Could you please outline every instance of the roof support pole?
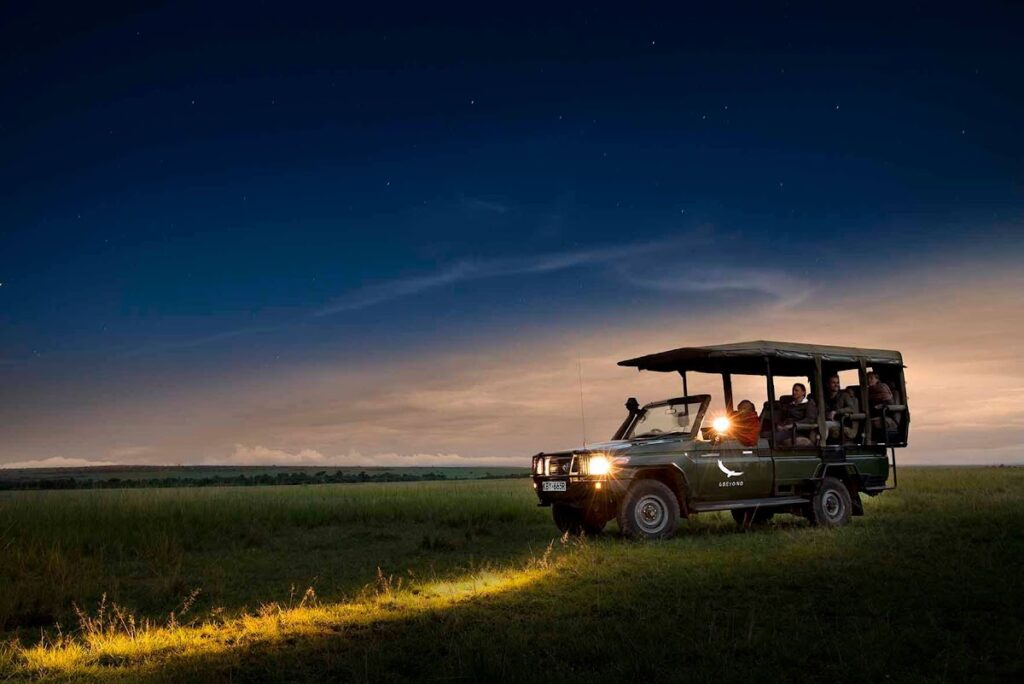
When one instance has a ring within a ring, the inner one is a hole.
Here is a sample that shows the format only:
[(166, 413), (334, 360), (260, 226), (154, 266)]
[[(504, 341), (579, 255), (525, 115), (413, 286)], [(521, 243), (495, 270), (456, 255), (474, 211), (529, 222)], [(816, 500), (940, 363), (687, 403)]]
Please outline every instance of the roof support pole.
[[(899, 375), (898, 379), (899, 389), (901, 396), (902, 404), (907, 407), (904, 412), (900, 434), (900, 439), (901, 443), (906, 444), (908, 440), (910, 416), (909, 406), (909, 402), (907, 394), (906, 384), (904, 368), (901, 366), (899, 369)], [(895, 461), (895, 457), (892, 459)]]
[(860, 411), (866, 415), (863, 433), (864, 437), (864, 444), (873, 444), (871, 408), (869, 402), (866, 362), (861, 356), (858, 360), (859, 364), (859, 376), (861, 400), (862, 407)]
[(733, 392), (732, 387), (731, 374), (727, 373), (722, 373), (723, 382), (724, 400), (727, 411), (731, 414), (734, 410), (733, 399)]
[[(688, 385), (687, 374), (686, 370), (678, 371), (682, 377), (683, 387), (684, 392), (683, 393), (684, 397), (688, 396)], [(689, 413), (688, 403), (684, 403), (684, 415), (688, 417)]]
[(814, 386), (818, 404), (817, 419), (819, 434), (819, 443), (820, 447), (824, 447), (827, 442), (828, 432), (826, 422), (826, 412), (824, 409), (825, 396), (823, 390), (823, 379), (822, 360), (820, 354), (814, 354), (815, 371)]
[(774, 387), (774, 379), (770, 364), (770, 359), (765, 357), (766, 386), (769, 411), (770, 426), (769, 437), (769, 443), (771, 448), (775, 448), (776, 419), (775, 412), (775, 405), (776, 401)]

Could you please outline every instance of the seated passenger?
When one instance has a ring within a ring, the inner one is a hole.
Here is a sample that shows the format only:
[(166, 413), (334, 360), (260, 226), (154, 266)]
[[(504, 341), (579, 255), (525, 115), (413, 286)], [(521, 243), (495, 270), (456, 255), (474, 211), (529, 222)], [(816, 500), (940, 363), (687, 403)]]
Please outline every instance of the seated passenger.
[[(828, 425), (828, 439), (832, 444), (840, 441), (840, 427), (844, 415), (857, 413), (859, 406), (857, 400), (849, 391), (841, 389), (839, 374), (833, 374), (828, 379), (825, 396), (825, 419), (835, 424)], [(846, 442), (855, 439), (858, 431), (858, 426), (853, 423), (847, 423), (843, 428), (842, 441)]]
[[(882, 409), (895, 403), (891, 388), (886, 383), (881, 382), (876, 372), (867, 373), (869, 412), (872, 422), (872, 427), (877, 430), (882, 429), (881, 421)], [(886, 429), (892, 431), (896, 429), (896, 424), (893, 418), (886, 416)]]
[(753, 401), (743, 400), (737, 405), (737, 410), (732, 417), (732, 436), (745, 446), (756, 446), (758, 441), (761, 429), (761, 420), (758, 416)]
[(873, 371), (867, 373), (869, 403), (871, 404), (872, 410), (879, 409), (883, 406), (894, 404), (893, 394), (889, 386), (885, 383), (880, 381), (879, 376)]
[(792, 401), (782, 403), (781, 410), (782, 415), (778, 422), (776, 433), (776, 445), (789, 446), (809, 446), (813, 442), (807, 437), (797, 434), (796, 426), (801, 423), (814, 423), (817, 419), (817, 407), (814, 401), (807, 397), (806, 385), (800, 383), (794, 383), (792, 391)]

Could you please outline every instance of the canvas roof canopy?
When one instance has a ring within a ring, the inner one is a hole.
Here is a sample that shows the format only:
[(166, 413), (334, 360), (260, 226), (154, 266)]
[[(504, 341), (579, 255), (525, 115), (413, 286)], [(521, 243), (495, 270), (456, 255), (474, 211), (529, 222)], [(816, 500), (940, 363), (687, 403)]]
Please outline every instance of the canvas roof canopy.
[(869, 365), (902, 365), (902, 357), (898, 351), (800, 343), (765, 341), (752, 341), (699, 347), (684, 347), (621, 361), (617, 365), (659, 372), (674, 372), (691, 371), (713, 373), (749, 374), (759, 375), (765, 373), (765, 358), (770, 359), (773, 374), (784, 375), (796, 375), (807, 374), (812, 365), (816, 355), (820, 355), (823, 365), (834, 371), (858, 368), (861, 357)]

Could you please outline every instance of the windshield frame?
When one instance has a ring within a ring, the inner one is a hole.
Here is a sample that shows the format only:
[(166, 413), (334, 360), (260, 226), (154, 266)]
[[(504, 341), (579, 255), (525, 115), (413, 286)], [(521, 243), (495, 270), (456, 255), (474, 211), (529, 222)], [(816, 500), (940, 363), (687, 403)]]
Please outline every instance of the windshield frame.
[[(646, 404), (631, 416), (630, 424), (621, 437), (626, 440), (647, 439), (656, 439), (668, 436), (686, 436), (692, 440), (702, 424), (711, 401), (711, 395), (707, 394), (698, 394), (662, 400)], [(638, 437), (633, 434), (640, 417), (651, 409), (670, 405), (671, 404), (686, 404), (691, 405), (700, 404), (693, 418), (689, 432), (676, 432)]]

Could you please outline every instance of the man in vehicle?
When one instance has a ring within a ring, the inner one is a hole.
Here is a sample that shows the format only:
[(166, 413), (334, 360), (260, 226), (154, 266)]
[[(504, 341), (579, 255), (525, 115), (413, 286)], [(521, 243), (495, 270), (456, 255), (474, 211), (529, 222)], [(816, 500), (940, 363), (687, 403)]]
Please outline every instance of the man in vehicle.
[[(882, 408), (895, 404), (894, 396), (891, 389), (887, 384), (881, 381), (876, 372), (872, 371), (867, 373), (868, 391), (868, 397), (872, 427), (877, 430), (881, 429)], [(886, 430), (891, 431), (896, 430), (896, 424), (893, 418), (886, 417)]]
[(755, 406), (750, 400), (742, 400), (737, 406), (737, 411), (732, 417), (732, 436), (745, 446), (756, 446), (759, 438), (761, 427), (761, 421), (757, 414)]
[(776, 429), (776, 444), (790, 446), (808, 446), (813, 445), (811, 439), (805, 435), (814, 433), (806, 430), (801, 434), (800, 424), (811, 424), (817, 420), (817, 407), (814, 401), (807, 396), (806, 386), (802, 383), (794, 383), (792, 390), (792, 401), (782, 403), (781, 408), (782, 416)]
[[(856, 398), (848, 391), (841, 389), (841, 383), (838, 374), (832, 374), (827, 380), (826, 394), (824, 403), (825, 417), (828, 422), (828, 439), (830, 443), (838, 443), (840, 439), (840, 428), (843, 422), (843, 417), (858, 412), (859, 408)], [(858, 426), (852, 423), (847, 423), (842, 429), (842, 441), (852, 441), (857, 436)]]

